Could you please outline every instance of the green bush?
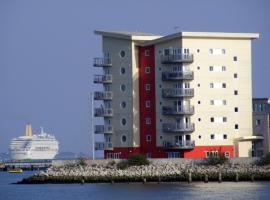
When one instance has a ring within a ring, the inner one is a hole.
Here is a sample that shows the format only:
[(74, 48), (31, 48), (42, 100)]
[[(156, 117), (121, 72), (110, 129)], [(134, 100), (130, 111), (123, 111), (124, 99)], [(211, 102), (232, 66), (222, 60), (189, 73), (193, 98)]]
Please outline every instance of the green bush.
[(79, 158), (78, 163), (78, 165), (82, 166), (86, 166), (87, 164), (86, 159), (84, 158)]
[(262, 165), (266, 165), (270, 164), (270, 152), (269, 152), (263, 156), (260, 161), (261, 166)]
[(207, 158), (207, 164), (212, 165), (218, 165), (218, 164), (222, 165), (228, 162), (228, 158), (223, 155), (225, 154), (221, 153), (217, 156), (211, 155)]
[(148, 159), (147, 161), (147, 159), (144, 155), (140, 154), (134, 154), (130, 156), (128, 160), (128, 165), (130, 166), (134, 166), (149, 165), (150, 163)]
[(117, 168), (122, 170), (127, 169), (129, 165), (127, 161), (125, 160), (121, 161), (117, 163)]

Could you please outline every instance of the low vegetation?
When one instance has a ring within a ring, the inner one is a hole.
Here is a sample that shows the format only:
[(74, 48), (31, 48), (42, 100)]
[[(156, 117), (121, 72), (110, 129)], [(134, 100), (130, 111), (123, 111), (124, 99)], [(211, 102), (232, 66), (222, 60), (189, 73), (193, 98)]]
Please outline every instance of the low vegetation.
[(135, 154), (131, 155), (128, 159), (129, 160), (124, 160), (119, 162), (118, 164), (117, 162), (117, 168), (120, 169), (125, 169), (129, 167), (130, 166), (136, 166), (149, 165), (150, 163), (150, 162), (144, 155), (140, 154)]
[(228, 162), (228, 158), (223, 155), (225, 154), (221, 153), (219, 154), (217, 155), (219, 156), (210, 155), (207, 159), (207, 164), (210, 165), (222, 165), (227, 163)]
[(87, 163), (85, 158), (79, 158), (78, 161), (77, 165), (78, 164), (80, 166), (87, 166)]
[(259, 163), (259, 164), (264, 165), (269, 165), (270, 163), (270, 152), (266, 153), (268, 154), (264, 154), (266, 155), (262, 157)]

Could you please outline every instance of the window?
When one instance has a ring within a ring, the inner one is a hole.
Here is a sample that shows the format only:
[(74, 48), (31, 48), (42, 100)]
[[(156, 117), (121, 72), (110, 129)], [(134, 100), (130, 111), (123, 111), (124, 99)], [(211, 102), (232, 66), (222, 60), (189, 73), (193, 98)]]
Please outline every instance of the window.
[(200, 84), (198, 82), (197, 86), (200, 87)]
[(222, 88), (226, 88), (226, 83), (222, 83)]
[(126, 71), (124, 67), (121, 67), (120, 69), (120, 73), (123, 74), (125, 74), (125, 70)]
[(180, 158), (180, 153), (178, 152), (168, 152), (168, 158)]
[(124, 100), (123, 102), (121, 102), (120, 106), (122, 107), (120, 108), (125, 108), (126, 106), (126, 102)]
[(214, 88), (214, 83), (210, 83), (210, 88)]
[(257, 126), (259, 126), (261, 124), (261, 120), (260, 119), (256, 119), (255, 124)]
[(120, 88), (123, 93), (126, 89), (126, 85), (125, 84), (121, 84), (120, 87)]
[(127, 140), (127, 139), (126, 135), (122, 135), (121, 140), (122, 142), (126, 142)]
[(222, 104), (225, 105), (227, 104), (226, 100), (222, 100)]
[(198, 121), (201, 121), (201, 118), (198, 118)]
[(123, 58), (126, 56), (126, 52), (123, 50), (121, 50), (119, 54), (120, 57)]
[(201, 52), (200, 51), (200, 49), (197, 49), (197, 53)]
[(209, 49), (209, 53), (215, 55), (219, 55), (227, 53), (226, 52), (226, 50), (225, 49), (221, 49), (218, 48), (214, 49)]
[(198, 101), (198, 104), (201, 104), (201, 101)]
[(223, 134), (223, 139), (227, 139), (227, 134)]
[(236, 112), (238, 112), (238, 107), (235, 107), (234, 110)]
[(213, 134), (211, 134), (210, 137), (210, 139), (213, 139), (211, 140), (215, 139), (215, 135)]
[(211, 117), (210, 120), (212, 122), (214, 122), (214, 117)]
[(211, 117), (210, 120), (210, 122), (220, 123), (224, 123), (227, 122), (227, 117)]
[(238, 78), (238, 74), (236, 73), (234, 73), (234, 78)]
[(150, 91), (150, 84), (145, 84), (145, 89), (146, 91)]
[(146, 153), (146, 157), (147, 159), (152, 158), (152, 154), (150, 153)]
[(213, 49), (209, 49), (209, 53), (212, 54), (213, 54)]
[(146, 100), (148, 101), (145, 101), (145, 106), (146, 108), (150, 108), (151, 107), (150, 100)]
[(145, 67), (145, 73), (148, 74), (150, 73), (150, 67)]
[(210, 100), (210, 105), (214, 105), (214, 100)]
[(201, 135), (199, 135), (198, 138), (201, 139)]
[(149, 135), (146, 135), (146, 141), (149, 142), (151, 141), (151, 135), (147, 134)]
[(121, 123), (124, 127), (125, 126), (127, 121), (126, 120), (125, 118), (122, 118)]
[(222, 66), (222, 71), (226, 71), (226, 66)]
[(152, 124), (151, 123), (151, 118), (145, 118), (145, 123), (148, 125)]
[(234, 95), (238, 95), (238, 90), (234, 90)]
[(210, 66), (209, 69), (209, 71), (213, 71), (213, 66)]
[(228, 158), (230, 157), (230, 152), (228, 151), (227, 150), (224, 154), (225, 157)]
[(218, 157), (218, 151), (207, 151), (206, 154), (206, 158), (213, 157)]
[(227, 122), (227, 117), (223, 117), (223, 122)]
[(233, 61), (237, 61), (237, 56), (234, 56), (233, 59)]
[(239, 129), (239, 125), (237, 124), (235, 124), (235, 129)]
[(197, 69), (200, 70), (200, 66), (197, 66)]
[(150, 51), (149, 50), (145, 50), (144, 52), (145, 56), (149, 56), (150, 55)]
[(225, 49), (222, 49), (222, 54), (225, 54)]

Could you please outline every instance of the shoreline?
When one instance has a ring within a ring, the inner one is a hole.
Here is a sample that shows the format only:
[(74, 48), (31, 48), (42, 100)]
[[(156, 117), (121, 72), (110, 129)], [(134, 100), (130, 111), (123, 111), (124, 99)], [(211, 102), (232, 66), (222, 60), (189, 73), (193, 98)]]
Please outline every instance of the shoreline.
[(46, 170), (33, 175), (16, 183), (19, 184), (71, 184), (75, 183), (79, 184), (90, 183), (134, 183), (132, 182), (141, 183), (162, 183), (195, 182), (241, 182), (246, 181), (250, 182), (257, 181), (270, 181), (270, 166), (260, 166), (249, 163), (250, 164), (236, 163), (230, 163), (222, 165), (207, 165), (198, 163), (166, 162), (167, 163), (154, 161), (150, 165), (136, 166), (130, 166), (125, 169), (120, 169), (117, 166), (117, 162), (112, 161), (104, 162), (103, 160), (101, 164), (95, 163), (88, 163), (83, 166), (77, 163), (72, 163), (59, 166), (52, 166)]

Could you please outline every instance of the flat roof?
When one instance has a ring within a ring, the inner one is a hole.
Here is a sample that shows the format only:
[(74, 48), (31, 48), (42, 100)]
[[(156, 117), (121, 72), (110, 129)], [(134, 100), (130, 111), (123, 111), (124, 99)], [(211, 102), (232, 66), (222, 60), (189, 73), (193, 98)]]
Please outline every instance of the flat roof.
[(94, 31), (94, 33), (99, 35), (118, 38), (136, 40), (144, 40), (146, 41), (140, 45), (145, 46), (152, 45), (163, 42), (177, 38), (222, 38), (227, 39), (225, 38), (236, 39), (254, 39), (259, 38), (259, 33), (237, 33), (215, 32), (179, 32), (172, 34), (164, 36), (157, 35), (150, 33), (139, 32), (117, 31), (107, 31), (98, 30)]

